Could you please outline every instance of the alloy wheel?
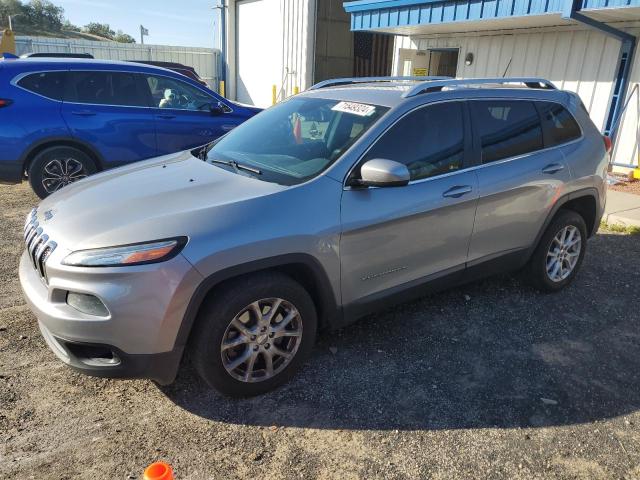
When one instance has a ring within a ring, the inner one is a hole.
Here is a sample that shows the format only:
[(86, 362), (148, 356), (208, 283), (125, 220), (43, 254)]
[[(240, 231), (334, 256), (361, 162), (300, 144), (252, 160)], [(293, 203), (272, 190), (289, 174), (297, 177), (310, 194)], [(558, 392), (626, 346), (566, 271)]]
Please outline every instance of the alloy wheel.
[(80, 161), (71, 157), (66, 159), (53, 159), (46, 163), (43, 168), (42, 184), (46, 192), (50, 194), (53, 193), (61, 188), (87, 176), (87, 172), (83, 165)]
[(572, 225), (567, 225), (556, 234), (551, 242), (546, 259), (546, 271), (549, 279), (556, 283), (564, 280), (571, 275), (574, 270), (579, 259), (582, 247), (582, 237), (578, 228)]
[(301, 316), (293, 304), (281, 298), (269, 298), (256, 301), (245, 307), (235, 316), (226, 329), (220, 346), (223, 366), (229, 375), (242, 382), (258, 382), (270, 379), (282, 372), (294, 358), (302, 340), (303, 328)]

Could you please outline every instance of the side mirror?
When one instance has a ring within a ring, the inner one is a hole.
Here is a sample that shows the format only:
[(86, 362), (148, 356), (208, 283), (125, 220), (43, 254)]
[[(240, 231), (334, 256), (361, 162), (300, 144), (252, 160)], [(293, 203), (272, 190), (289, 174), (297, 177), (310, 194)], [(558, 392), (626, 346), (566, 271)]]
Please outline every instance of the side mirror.
[(221, 115), (227, 112), (224, 104), (221, 102), (216, 102), (218, 103), (211, 104), (209, 108), (212, 115)]
[(408, 184), (410, 179), (410, 173), (406, 165), (392, 160), (384, 159), (371, 159), (361, 166), (361, 178), (357, 183), (362, 186), (390, 187), (395, 186), (403, 186)]

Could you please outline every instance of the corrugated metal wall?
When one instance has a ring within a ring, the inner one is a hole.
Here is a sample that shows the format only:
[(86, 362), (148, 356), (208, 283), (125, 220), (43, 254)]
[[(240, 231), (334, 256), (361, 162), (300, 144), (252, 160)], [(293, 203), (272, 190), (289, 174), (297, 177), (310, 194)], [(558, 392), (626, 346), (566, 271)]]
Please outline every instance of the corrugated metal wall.
[[(263, 78), (263, 84), (259, 88), (269, 93), (275, 83), (279, 99), (292, 95), (296, 86), (303, 90), (310, 86), (313, 78), (313, 69), (315, 29), (316, 0), (277, 0), (273, 8), (278, 8), (278, 19), (277, 24), (270, 23), (264, 27), (264, 32), (251, 32), (252, 38), (251, 47), (265, 57), (281, 60), (282, 71), (278, 78)], [(263, 0), (229, 0), (227, 10), (227, 79), (231, 98), (238, 98), (238, 81), (242, 82), (239, 59), (243, 54), (238, 47), (244, 42), (239, 42), (238, 36), (243, 27), (237, 23), (242, 21), (238, 14), (238, 7), (244, 3)], [(278, 38), (281, 43), (276, 52), (266, 46), (260, 40), (260, 36), (265, 32)], [(255, 69), (250, 74), (259, 76), (261, 72)]]
[(195, 47), (187, 47), (156, 45), (124, 44), (125, 43), (93, 41), (78, 39), (66, 39), (42, 37), (16, 36), (16, 42), (17, 54), (46, 52), (65, 53), (90, 53), (97, 59), (118, 60), (144, 60), (176, 62), (193, 67), (204, 80), (213, 88), (217, 88), (219, 78), (219, 51), (214, 49)]
[[(559, 88), (577, 92), (583, 101), (596, 125), (602, 130), (605, 123), (612, 92), (616, 66), (621, 42), (595, 31), (571, 27), (546, 28), (465, 34), (410, 37), (396, 37), (396, 49), (394, 57), (394, 73), (398, 73), (398, 54), (400, 48), (427, 50), (431, 48), (459, 48), (457, 76), (463, 78), (501, 76), (506, 72), (508, 76), (534, 76), (547, 78), (555, 83)], [(634, 101), (625, 114), (616, 147), (614, 162), (628, 164), (638, 162), (637, 135), (640, 110), (640, 100)], [(631, 86), (640, 83), (640, 53), (636, 57)], [(472, 66), (466, 66), (464, 60), (468, 52), (473, 53), (475, 58)], [(640, 28), (628, 28), (629, 33), (640, 36)]]
[[(312, 76), (313, 44), (310, 40), (315, 36), (315, 16), (309, 14), (315, 11), (315, 0), (281, 0), (283, 28), (283, 40), (282, 63), (284, 70), (290, 72), (284, 84), (281, 99), (292, 95), (296, 86), (302, 91), (310, 86)], [(311, 56), (311, 62), (308, 61)]]

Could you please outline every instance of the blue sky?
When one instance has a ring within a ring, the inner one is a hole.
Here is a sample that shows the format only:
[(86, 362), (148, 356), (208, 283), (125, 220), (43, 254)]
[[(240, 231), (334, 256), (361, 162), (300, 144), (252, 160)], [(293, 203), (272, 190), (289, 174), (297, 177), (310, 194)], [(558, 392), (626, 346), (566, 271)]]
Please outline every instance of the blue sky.
[(150, 35), (145, 38), (145, 43), (201, 47), (214, 47), (215, 40), (213, 23), (216, 11), (211, 8), (217, 4), (217, 0), (52, 0), (53, 3), (64, 8), (66, 18), (76, 25), (83, 26), (92, 21), (109, 24), (113, 30), (120, 30), (133, 36), (140, 43), (140, 23), (149, 30)]

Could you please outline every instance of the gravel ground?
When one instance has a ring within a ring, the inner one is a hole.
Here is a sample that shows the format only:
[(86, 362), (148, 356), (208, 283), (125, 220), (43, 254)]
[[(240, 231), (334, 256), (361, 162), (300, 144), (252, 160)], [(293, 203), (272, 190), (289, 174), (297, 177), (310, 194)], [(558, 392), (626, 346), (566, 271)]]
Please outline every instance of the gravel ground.
[(573, 286), (558, 295), (540, 295), (513, 277), (493, 278), (381, 312), (336, 333), (322, 335), (306, 368), (293, 382), (273, 393), (249, 400), (231, 401), (207, 390), (188, 367), (171, 387), (160, 388), (150, 381), (118, 381), (90, 378), (70, 371), (47, 349), (21, 297), (16, 274), (23, 217), (37, 200), (25, 186), (0, 186), (0, 479), (139, 478), (145, 465), (160, 458), (173, 464), (178, 479), (233, 478), (447, 479), (470, 478), (509, 479), (640, 479), (640, 338), (638, 304), (640, 281), (640, 237), (603, 232), (591, 241), (584, 267)]

